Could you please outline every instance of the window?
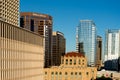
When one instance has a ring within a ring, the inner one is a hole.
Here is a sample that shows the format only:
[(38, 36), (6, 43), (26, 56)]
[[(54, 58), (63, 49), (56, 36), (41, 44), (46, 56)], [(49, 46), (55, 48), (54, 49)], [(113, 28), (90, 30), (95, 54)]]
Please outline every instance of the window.
[(73, 72), (71, 72), (71, 75), (73, 75)]
[(65, 72), (65, 76), (66, 75), (69, 73)]
[(79, 72), (79, 75), (81, 75), (81, 72)]
[(84, 65), (84, 63), (81, 64)]
[(75, 75), (77, 75), (77, 72), (75, 72)]
[(76, 60), (74, 60), (74, 65), (76, 65)]
[(56, 72), (56, 75), (58, 75), (58, 72)]
[(34, 31), (34, 21), (35, 20), (31, 19), (30, 30), (33, 31)]
[(62, 72), (60, 72), (59, 75), (62, 75)]
[(68, 63), (68, 59), (66, 59), (66, 66)]
[(85, 61), (83, 60), (82, 60), (83, 62)]
[(86, 71), (86, 75), (89, 75), (88, 71), (87, 73)]
[(54, 75), (54, 72), (51, 72), (52, 75)]
[(23, 29), (24, 25), (24, 17), (21, 17), (20, 20), (20, 27), (22, 27)]
[(83, 62), (82, 65), (84, 65), (84, 60), (81, 61)]
[(80, 64), (80, 58), (78, 63)]
[(47, 72), (45, 72), (45, 75), (47, 75)]
[(72, 59), (70, 59), (70, 65), (72, 65)]

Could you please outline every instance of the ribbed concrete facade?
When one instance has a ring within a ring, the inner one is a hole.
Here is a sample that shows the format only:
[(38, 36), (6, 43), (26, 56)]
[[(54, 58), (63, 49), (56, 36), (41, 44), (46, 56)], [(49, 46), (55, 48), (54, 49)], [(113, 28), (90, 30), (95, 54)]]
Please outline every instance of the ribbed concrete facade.
[(11, 24), (1, 21), (0, 22), (0, 80), (43, 80), (43, 69), (44, 63), (43, 46), (43, 37), (26, 30), (23, 29), (19, 27), (11, 25)]
[(19, 0), (0, 0), (0, 20), (4, 21), (11, 24), (18, 26), (19, 24)]

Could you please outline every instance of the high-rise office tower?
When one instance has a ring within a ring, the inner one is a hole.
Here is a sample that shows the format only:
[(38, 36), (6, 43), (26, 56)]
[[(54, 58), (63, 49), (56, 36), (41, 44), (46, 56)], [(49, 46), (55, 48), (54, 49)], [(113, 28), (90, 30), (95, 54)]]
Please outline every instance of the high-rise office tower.
[(14, 25), (18, 26), (19, 24), (19, 0), (0, 0), (0, 20), (4, 21), (13, 25)]
[(64, 37), (64, 34), (58, 31), (57, 32), (53, 32), (52, 37), (53, 37), (52, 48), (52, 66), (59, 66), (61, 63), (61, 57), (64, 56), (66, 47), (66, 43), (65, 45), (66, 41)]
[(105, 62), (105, 67), (109, 69), (118, 69), (118, 63), (120, 63), (118, 59), (120, 56), (120, 30), (116, 29), (110, 29), (106, 31), (106, 37), (105, 50), (105, 60), (104, 58)]
[(106, 31), (106, 40), (105, 53), (105, 61), (108, 60), (117, 59), (120, 55), (120, 30), (110, 30), (110, 29)]
[(102, 37), (101, 36), (97, 36), (97, 41), (96, 46), (97, 44), (96, 48), (97, 46), (96, 50), (97, 48), (96, 55), (96, 60), (95, 58), (96, 62), (96, 66), (99, 70), (101, 68), (102, 64)]
[(52, 57), (51, 59), (52, 53), (52, 17), (48, 15), (44, 14), (35, 13), (29, 12), (24, 12), (20, 13), (20, 27), (24, 28), (39, 34), (44, 36), (45, 38), (44, 42), (45, 42), (44, 46), (45, 44), (45, 66), (43, 67), (50, 67), (51, 65), (52, 59), (51, 61)]
[(77, 35), (75, 36), (79, 37), (75, 39), (79, 39), (76, 41), (78, 41), (76, 45), (77, 49), (78, 53), (79, 51), (84, 53), (88, 60), (88, 65), (91, 66), (95, 66), (95, 62), (96, 48), (96, 27), (95, 23), (91, 20), (81, 20), (77, 30), (78, 30)]
[(76, 52), (83, 53), (84, 53), (84, 49), (82, 41), (80, 44), (79, 39), (79, 27), (77, 27), (76, 30)]

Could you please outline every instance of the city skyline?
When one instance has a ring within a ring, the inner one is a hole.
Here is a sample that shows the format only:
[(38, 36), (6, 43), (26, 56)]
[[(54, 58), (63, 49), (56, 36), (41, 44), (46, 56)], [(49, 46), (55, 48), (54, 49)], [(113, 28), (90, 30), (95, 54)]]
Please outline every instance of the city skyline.
[[(116, 1), (114, 6), (113, 0), (103, 0), (99, 1), (91, 0), (92, 1), (84, 0), (85, 1), (79, 0), (74, 1), (72, 0), (67, 0), (63, 1), (63, 0), (53, 2), (48, 0), (38, 0), (30, 1), (26, 0), (25, 5), (22, 1), (24, 0), (1, 0), (0, 3), (0, 67), (0, 76), (1, 74), (0, 80), (52, 80), (75, 80), (73, 79), (80, 80), (102, 80), (102, 78), (107, 79), (107, 78), (111, 80), (116, 80), (120, 79), (120, 52), (119, 54), (120, 48), (120, 31), (119, 26), (113, 27), (115, 25), (119, 25), (119, 1)], [(105, 50), (105, 56), (100, 54)], [(106, 25), (111, 25), (108, 27), (102, 27)], [(103, 57), (105, 61), (100, 60)], [(22, 6), (20, 2), (24, 4)], [(76, 52), (75, 50), (76, 47)]]
[[(23, 12), (35, 12), (47, 14), (51, 15), (53, 18), (53, 31), (55, 31), (59, 30), (59, 31), (64, 33), (65, 34), (66, 42), (66, 51), (75, 51), (75, 46), (76, 42), (75, 38), (76, 32), (76, 27), (80, 20), (88, 19), (93, 20), (96, 24), (98, 32), (97, 31), (98, 35), (99, 35), (103, 37), (103, 41), (104, 43), (105, 34), (105, 30), (109, 28), (110, 29), (118, 29), (120, 25), (119, 23), (120, 19), (120, 15), (119, 17), (120, 12), (119, 7), (120, 9), (120, 4), (119, 6), (120, 1), (119, 0), (113, 1), (115, 0), (102, 0), (98, 1), (92, 0), (93, 1), (83, 0), (85, 1), (79, 0), (74, 1), (72, 0), (65, 0), (67, 1), (62, 0), (58, 1), (40, 0), (28, 1), (30, 0), (21, 0), (20, 7), (20, 11)], [(69, 30), (68, 28), (69, 26)], [(69, 34), (71, 35), (68, 35)]]

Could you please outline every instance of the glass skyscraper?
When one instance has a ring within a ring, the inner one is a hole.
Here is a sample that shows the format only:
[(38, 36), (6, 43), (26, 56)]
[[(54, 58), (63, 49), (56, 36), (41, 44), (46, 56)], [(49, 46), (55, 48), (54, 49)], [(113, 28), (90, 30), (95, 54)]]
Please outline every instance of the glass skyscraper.
[(95, 23), (91, 20), (81, 20), (79, 26), (77, 27), (76, 42), (76, 48), (77, 52), (80, 52), (84, 53), (88, 60), (88, 65), (90, 66), (94, 66), (95, 65), (95, 61), (96, 49), (96, 27)]

